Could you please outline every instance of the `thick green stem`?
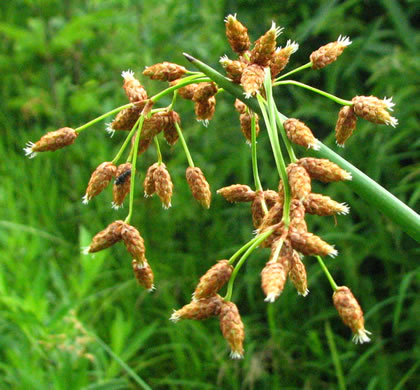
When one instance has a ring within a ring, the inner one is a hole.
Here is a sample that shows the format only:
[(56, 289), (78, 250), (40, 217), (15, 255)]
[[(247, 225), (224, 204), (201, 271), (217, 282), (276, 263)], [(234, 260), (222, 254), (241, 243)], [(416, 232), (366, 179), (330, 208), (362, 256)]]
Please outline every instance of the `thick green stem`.
[(312, 66), (312, 62), (310, 62), (297, 68), (284, 74), (279, 77), (274, 80), (277, 81), (278, 81), (287, 77), (293, 74), (308, 68)]
[(162, 161), (162, 156), (158, 139), (157, 140), (157, 136), (155, 136), (154, 139), (157, 154), (158, 162), (157, 160), (158, 165), (161, 165)]
[[(311, 151), (316, 157), (327, 158), (336, 163), (344, 169), (352, 173), (353, 180), (347, 183), (351, 188), (365, 200), (389, 218), (414, 239), (420, 243), (420, 216), (402, 202), (347, 161), (342, 158), (326, 146), (319, 142), (320, 150), (316, 151)], [(261, 113), (257, 99), (245, 99), (243, 93), (243, 89), (206, 64), (186, 54), (184, 54), (189, 61), (226, 91), (243, 102), (255, 112)], [(281, 120), (283, 121), (288, 118), (279, 113)]]
[(338, 287), (328, 269), (320, 256), (316, 256), (317, 259), (320, 265), (328, 280), (333, 290), (336, 291)]
[(176, 129), (178, 133), (180, 139), (190, 167), (194, 167), (194, 163), (193, 161), (187, 145), (182, 132), (178, 123), (176, 121), (175, 123)]

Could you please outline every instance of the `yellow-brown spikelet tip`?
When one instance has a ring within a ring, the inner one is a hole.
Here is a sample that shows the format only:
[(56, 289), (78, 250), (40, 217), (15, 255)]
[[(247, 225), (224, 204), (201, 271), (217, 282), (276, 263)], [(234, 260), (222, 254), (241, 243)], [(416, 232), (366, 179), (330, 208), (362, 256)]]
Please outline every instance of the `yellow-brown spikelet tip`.
[(337, 214), (345, 215), (350, 212), (349, 206), (344, 203), (339, 203), (330, 198), (330, 197), (314, 193), (310, 193), (307, 197), (303, 202), (304, 207), (306, 212), (310, 214), (322, 216), (329, 216)]
[(158, 195), (162, 202), (162, 206), (167, 209), (167, 208), (171, 207), (171, 199), (173, 192), (173, 184), (169, 173), (164, 163), (159, 164), (153, 172), (154, 185), (156, 194)]
[(372, 333), (368, 331), (364, 328), (364, 321), (363, 312), (359, 304), (349, 288), (345, 286), (340, 286), (333, 294), (333, 302), (344, 324), (351, 328), (354, 335), (353, 340), (356, 344), (361, 343), (370, 342), (370, 338), (367, 336)]
[(393, 111), (393, 106), (396, 104), (392, 102), (392, 98), (386, 98), (386, 97), (382, 100), (374, 96), (357, 96), (352, 99), (353, 107), (355, 114), (363, 118), (364, 119), (374, 123), (390, 125), (395, 128), (398, 124), (398, 120), (394, 117), (392, 117), (388, 111)]
[[(284, 256), (280, 256), (275, 260), (271, 260), (267, 262), (261, 273), (261, 286), (264, 293), (266, 297), (265, 302), (273, 303), (281, 294), (284, 288), (287, 279), (287, 275), (290, 269), (290, 261), (288, 257)], [(278, 240), (272, 245), (272, 254), (276, 249), (275, 243), (281, 242)]]
[(142, 74), (154, 80), (169, 81), (173, 81), (183, 76), (187, 71), (184, 67), (174, 63), (166, 62), (158, 63), (148, 67), (146, 67)]
[(117, 170), (116, 166), (111, 162), (104, 162), (98, 166), (92, 174), (89, 181), (85, 194), (83, 198), (83, 203), (87, 204), (89, 200), (96, 196), (101, 192), (107, 187), (109, 183), (115, 175)]
[(255, 95), (259, 91), (263, 84), (264, 80), (264, 68), (259, 65), (255, 64), (249, 64), (244, 70), (241, 77), (241, 84), (244, 90), (245, 98), (249, 98)]
[(273, 57), (276, 47), (276, 39), (281, 33), (283, 29), (275, 26), (276, 25), (273, 21), (271, 28), (262, 36), (255, 42), (255, 45), (251, 52), (250, 57), (251, 63), (260, 65), (264, 67), (268, 65)]
[(352, 179), (351, 173), (341, 168), (336, 164), (327, 159), (320, 159), (308, 157), (306, 158), (302, 158), (296, 162), (297, 164), (304, 168), (312, 179), (318, 180), (325, 183)]
[(321, 47), (310, 55), (310, 60), (312, 63), (312, 69), (320, 69), (337, 60), (338, 56), (340, 56), (346, 47), (352, 43), (348, 37), (340, 35), (337, 41), (331, 42)]
[(246, 63), (236, 60), (230, 60), (226, 55), (221, 57), (219, 61), (225, 70), (228, 78), (232, 80), (233, 83), (239, 84), (241, 80), (242, 74), (247, 65)]
[(123, 163), (118, 166), (116, 173), (116, 178), (114, 182), (113, 189), (113, 197), (112, 208), (117, 209), (122, 207), (125, 198), (130, 191), (131, 179), (131, 163)]
[(121, 234), (124, 223), (122, 220), (117, 220), (108, 225), (105, 229), (96, 234), (93, 238), (88, 248), (84, 249), (84, 253), (93, 253), (107, 248), (113, 245), (117, 242), (121, 240), (122, 237)]
[(142, 101), (147, 99), (147, 93), (145, 89), (141, 84), (139, 80), (134, 77), (134, 72), (128, 70), (122, 72), (121, 76), (123, 77), (124, 81), (123, 88), (130, 102), (135, 102)]
[(325, 256), (327, 255), (333, 257), (337, 256), (338, 252), (334, 247), (324, 241), (319, 237), (309, 232), (299, 231), (294, 228), (290, 228), (288, 237), (290, 238), (293, 248), (299, 252), (305, 255), (311, 256), (316, 255)]
[(123, 240), (127, 250), (131, 255), (139, 264), (140, 266), (144, 266), (146, 260), (145, 255), (145, 251), (144, 241), (139, 232), (134, 226), (125, 223), (121, 230), (121, 237)]
[(156, 192), (155, 185), (154, 173), (157, 168), (160, 165), (157, 163), (155, 163), (149, 167), (146, 174), (143, 185), (144, 187), (144, 196), (147, 197), (151, 196)]
[(222, 189), (217, 190), (217, 194), (219, 194), (224, 197), (227, 201), (232, 203), (235, 202), (251, 202), (255, 198), (256, 194), (249, 186), (240, 184), (235, 184), (230, 186), (221, 188)]
[(248, 30), (242, 23), (238, 21), (236, 15), (228, 15), (225, 19), (226, 31), (226, 35), (228, 39), (230, 45), (233, 51), (239, 54), (241, 54), (247, 50), (248, 50), (251, 44), (248, 34)]
[(211, 200), (211, 194), (210, 187), (203, 173), (200, 168), (196, 167), (188, 167), (186, 171), (186, 178), (189, 186), (191, 190), (193, 196), (202, 206), (206, 208), (210, 208)]
[(291, 55), (297, 51), (299, 47), (298, 43), (294, 42), (295, 41), (288, 40), (286, 46), (283, 48), (277, 48), (274, 53), (269, 65), (270, 67), (271, 74), (272, 80), (285, 68), (289, 61)]
[(353, 133), (356, 127), (357, 117), (354, 112), (353, 107), (349, 106), (345, 106), (340, 109), (335, 129), (336, 142), (338, 146), (343, 147), (346, 141)]
[(223, 336), (226, 340), (230, 346), (231, 350), (231, 354), (230, 355), (232, 359), (239, 359), (243, 358), (244, 349), (243, 348), (243, 343), (245, 335), (243, 322), (242, 322), (237, 306), (233, 302), (229, 302), (223, 301), (221, 307), (219, 316), (220, 320), (220, 325)]
[(36, 156), (38, 152), (53, 151), (60, 149), (73, 144), (78, 135), (78, 134), (74, 129), (67, 127), (55, 131), (49, 132), (42, 136), (36, 143), (28, 142), (23, 150), (24, 150), (26, 156), (32, 158)]
[(155, 289), (154, 284), (154, 276), (153, 271), (149, 264), (146, 258), (143, 263), (140, 263), (134, 259), (132, 261), (132, 268), (136, 279), (139, 285), (143, 286), (145, 288), (150, 292)]
[(194, 300), (180, 309), (173, 312), (170, 318), (170, 321), (177, 322), (181, 319), (187, 319), (200, 320), (207, 319), (214, 316), (218, 316), (220, 312), (223, 301), (219, 295), (213, 295), (213, 296), (205, 298), (198, 300)]
[(291, 191), (292, 197), (301, 200), (305, 199), (311, 192), (311, 178), (309, 174), (305, 168), (295, 163), (293, 163), (288, 165), (287, 169), (289, 184)]
[(319, 142), (314, 136), (310, 128), (302, 122), (297, 119), (293, 118), (288, 118), (283, 124), (285, 130), (288, 137), (293, 143), (297, 144), (306, 148), (311, 148), (315, 150), (319, 150), (320, 146), (319, 147)]
[(221, 260), (214, 265), (201, 277), (199, 282), (193, 294), (193, 299), (196, 300), (202, 299), (213, 295), (217, 293), (226, 283), (229, 280), (233, 270), (233, 266), (229, 264), (228, 260)]
[(216, 94), (218, 90), (217, 85), (213, 82), (202, 82), (204, 83), (199, 83), (194, 93), (192, 100), (195, 102), (204, 102), (208, 101), (208, 99)]
[(299, 254), (294, 250), (291, 263), (291, 267), (289, 272), (289, 276), (295, 287), (299, 295), (301, 295), (304, 297), (308, 295), (309, 291), (307, 285), (307, 276), (306, 269), (304, 264), (301, 260)]

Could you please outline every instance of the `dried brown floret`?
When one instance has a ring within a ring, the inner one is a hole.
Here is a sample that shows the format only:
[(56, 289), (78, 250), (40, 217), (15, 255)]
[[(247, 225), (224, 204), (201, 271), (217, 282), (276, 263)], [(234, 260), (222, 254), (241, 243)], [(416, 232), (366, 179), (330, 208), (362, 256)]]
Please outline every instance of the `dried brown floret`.
[(305, 168), (294, 163), (288, 165), (287, 169), (289, 184), (291, 191), (292, 198), (295, 198), (299, 200), (303, 200), (308, 196), (311, 191), (311, 178)]
[(181, 125), (181, 120), (179, 114), (175, 111), (172, 110), (168, 112), (169, 121), (168, 125), (164, 128), (164, 137), (167, 142), (169, 145), (173, 145), (178, 141), (179, 137), (179, 136), (178, 132), (176, 128), (176, 124)]
[(203, 121), (204, 124), (207, 125), (209, 120), (213, 118), (215, 111), (216, 104), (216, 100), (215, 96), (213, 96), (204, 102), (196, 102), (194, 108), (195, 108), (195, 112), (196, 118), (198, 121)]
[(174, 63), (166, 62), (158, 63), (148, 67), (146, 67), (142, 74), (149, 77), (153, 80), (172, 81), (178, 79), (184, 75), (187, 71), (184, 67)]
[(345, 180), (351, 180), (352, 178), (351, 174), (340, 167), (336, 164), (327, 159), (320, 159), (308, 157), (306, 158), (302, 158), (296, 162), (297, 164), (304, 168), (308, 173), (312, 179), (318, 180), (325, 183), (338, 181)]
[(156, 193), (162, 201), (163, 208), (167, 208), (171, 207), (171, 199), (173, 191), (173, 184), (169, 173), (164, 163), (162, 163), (155, 168), (153, 173), (154, 187)]
[(276, 39), (280, 34), (282, 32), (282, 28), (277, 27), (273, 21), (271, 28), (262, 36), (255, 42), (255, 45), (251, 52), (250, 56), (250, 60), (252, 64), (257, 64), (264, 67), (269, 64), (274, 54), (276, 47)]
[(247, 65), (246, 63), (236, 60), (231, 60), (226, 56), (222, 56), (219, 61), (225, 70), (228, 78), (232, 80), (233, 83), (239, 84), (241, 81), (242, 74)]
[(328, 255), (334, 257), (339, 253), (333, 247), (324, 241), (319, 237), (309, 232), (305, 232), (299, 231), (293, 228), (290, 228), (288, 237), (290, 238), (293, 248), (299, 252), (305, 255), (310, 255), (314, 256), (317, 255), (324, 256)]
[(145, 197), (147, 197), (151, 196), (156, 192), (154, 174), (155, 171), (159, 165), (158, 163), (155, 163), (149, 167), (146, 174), (144, 182), (144, 193)]
[(116, 179), (113, 186), (113, 198), (112, 207), (115, 209), (122, 207), (125, 198), (130, 191), (131, 179), (131, 163), (125, 163), (119, 165), (116, 172)]
[(143, 266), (146, 260), (145, 255), (145, 250), (144, 241), (139, 232), (134, 226), (125, 223), (121, 230), (121, 236), (128, 251), (131, 255), (139, 264), (139, 266)]
[(306, 148), (311, 148), (315, 150), (319, 150), (318, 140), (314, 136), (312, 132), (309, 127), (308, 127), (302, 122), (297, 119), (293, 118), (288, 118), (283, 124), (285, 130), (288, 137), (293, 143), (297, 144)]
[(192, 298), (196, 300), (205, 298), (216, 294), (229, 280), (233, 270), (233, 266), (229, 264), (228, 260), (220, 260), (207, 271), (200, 279), (200, 281), (195, 290)]
[(354, 112), (353, 107), (349, 106), (344, 106), (339, 110), (338, 118), (335, 129), (335, 134), (337, 145), (343, 147), (346, 141), (352, 134), (356, 127), (357, 117)]
[(251, 43), (247, 32), (248, 30), (243, 24), (236, 19), (236, 14), (234, 15), (228, 15), (225, 19), (226, 31), (226, 35), (228, 39), (230, 45), (233, 51), (240, 54), (249, 49)]
[(207, 319), (211, 317), (219, 315), (224, 301), (222, 299), (219, 295), (213, 295), (213, 296), (206, 298), (198, 300), (194, 300), (180, 309), (174, 312), (170, 318), (171, 321), (176, 322), (182, 319), (187, 319), (200, 320)]
[(299, 254), (294, 250), (291, 263), (291, 267), (289, 272), (289, 276), (295, 287), (299, 295), (306, 296), (309, 292), (307, 285), (307, 276), (306, 269), (304, 264), (301, 260)]
[(235, 184), (230, 186), (219, 189), (217, 193), (223, 196), (227, 201), (232, 202), (250, 202), (254, 200), (256, 194), (249, 186), (240, 184)]
[(298, 50), (299, 45), (295, 42), (288, 40), (286, 46), (283, 48), (277, 48), (274, 53), (269, 65), (270, 67), (271, 74), (272, 80), (285, 68), (289, 61), (291, 55)]
[(199, 83), (194, 93), (192, 100), (195, 102), (204, 102), (204, 103), (209, 100), (208, 99), (216, 94), (218, 90), (217, 85), (213, 82), (201, 82), (203, 83)]
[(243, 88), (245, 92), (245, 97), (248, 98), (255, 95), (259, 91), (263, 84), (264, 80), (264, 68), (259, 65), (255, 64), (250, 64), (244, 69), (241, 78), (241, 83)]
[(383, 124), (390, 125), (394, 127), (398, 124), (398, 120), (390, 115), (388, 111), (393, 111), (392, 107), (395, 105), (392, 101), (392, 98), (385, 98), (382, 100), (374, 96), (357, 96), (352, 99), (354, 112), (357, 115), (368, 121), (379, 124)]
[(250, 144), (252, 140), (252, 116), (255, 116), (255, 126), (256, 138), (258, 135), (260, 130), (259, 123), (259, 118), (257, 114), (253, 113), (244, 113), (240, 115), (240, 120), (241, 130), (248, 143)]
[(346, 47), (352, 43), (348, 37), (340, 35), (337, 41), (331, 42), (321, 47), (310, 55), (310, 59), (312, 63), (312, 69), (320, 69), (335, 61), (342, 53)]
[(186, 178), (192, 193), (193, 197), (204, 207), (208, 209), (211, 203), (211, 194), (210, 187), (203, 173), (200, 168), (196, 167), (188, 167), (186, 171)]
[(109, 247), (113, 245), (117, 242), (121, 240), (121, 232), (123, 227), (125, 223), (121, 219), (113, 222), (109, 225), (103, 230), (95, 235), (92, 240), (90, 245), (84, 251), (84, 253), (92, 253), (100, 251)]
[(307, 213), (322, 216), (329, 216), (337, 214), (349, 214), (349, 207), (344, 203), (339, 203), (330, 198), (330, 197), (314, 193), (310, 193), (307, 197), (303, 202), (303, 204)]
[(138, 105), (126, 108), (119, 112), (115, 118), (108, 127), (107, 131), (112, 132), (116, 130), (118, 131), (121, 130), (126, 131), (131, 130), (139, 118), (142, 111), (144, 108)]
[(83, 198), (83, 203), (87, 204), (89, 200), (96, 196), (101, 192), (107, 187), (109, 183), (115, 175), (117, 170), (116, 166), (111, 162), (104, 162), (98, 166), (92, 174), (89, 181), (86, 191), (85, 195)]
[(144, 287), (149, 291), (154, 291), (154, 276), (153, 271), (148, 262), (146, 258), (143, 263), (140, 263), (134, 259), (132, 261), (132, 268), (136, 279), (139, 284)]
[(130, 102), (135, 102), (142, 101), (147, 99), (147, 93), (145, 89), (141, 84), (139, 80), (134, 77), (134, 73), (130, 70), (122, 72), (122, 76), (124, 80), (123, 88)]
[(244, 349), (243, 348), (243, 343), (245, 335), (244, 328), (237, 306), (233, 302), (229, 302), (223, 301), (221, 308), (219, 317), (220, 319), (220, 325), (223, 336), (229, 344), (231, 349), (231, 353), (230, 355), (232, 359), (238, 359), (243, 358)]

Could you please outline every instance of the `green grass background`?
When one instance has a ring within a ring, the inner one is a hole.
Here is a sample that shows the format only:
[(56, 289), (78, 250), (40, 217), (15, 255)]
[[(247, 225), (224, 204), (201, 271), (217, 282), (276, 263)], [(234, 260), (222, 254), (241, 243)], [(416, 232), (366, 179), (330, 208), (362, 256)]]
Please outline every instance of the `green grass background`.
[[(2, 389), (337, 389), (416, 389), (420, 382), (419, 302), (419, 245), (342, 183), (325, 186), (315, 185), (315, 189), (351, 206), (351, 215), (341, 218), (309, 218), (310, 229), (338, 247), (340, 256), (326, 261), (338, 284), (349, 285), (365, 310), (366, 328), (373, 332), (371, 344), (352, 345), (350, 330), (343, 325), (332, 304), (330, 287), (314, 258), (306, 259), (311, 294), (303, 300), (289, 283), (278, 302), (267, 306), (260, 288), (259, 273), (268, 256), (267, 250), (255, 251), (235, 284), (234, 295), (246, 326), (245, 359), (231, 362), (217, 321), (169, 323), (170, 311), (187, 303), (198, 279), (216, 260), (228, 257), (253, 235), (248, 205), (229, 205), (214, 193), (217, 188), (235, 183), (252, 184), (250, 149), (244, 142), (230, 95), (218, 97), (216, 115), (207, 129), (196, 122), (190, 103), (181, 101), (176, 104), (194, 160), (202, 168), (213, 189), (213, 208), (206, 212), (193, 201), (185, 181), (186, 160), (179, 144), (171, 148), (162, 142), (162, 151), (176, 187), (171, 210), (163, 210), (158, 199), (143, 199), (141, 185), (146, 168), (156, 160), (153, 147), (140, 160), (133, 224), (139, 227), (147, 245), (148, 258), (155, 270), (157, 290), (150, 295), (135, 284), (126, 250), (120, 244), (93, 257), (80, 255), (80, 247), (88, 245), (91, 237), (110, 222), (125, 215), (128, 209), (115, 211), (110, 208), (111, 194), (108, 190), (85, 207), (80, 201), (93, 168), (114, 156), (123, 139), (120, 133), (109, 139), (102, 123), (82, 133), (73, 147), (27, 160), (22, 150), (26, 142), (63, 126), (76, 127), (126, 101), (121, 85), (121, 70), (133, 69), (138, 76), (145, 66), (166, 60), (188, 66), (181, 53), (185, 51), (220, 69), (218, 57), (232, 54), (225, 37), (223, 17), (236, 12), (255, 40), (269, 28), (272, 20), (286, 29), (277, 42), (283, 46), (288, 38), (302, 45), (287, 70), (306, 63), (311, 52), (341, 34), (351, 36), (353, 43), (337, 62), (320, 71), (306, 71), (295, 78), (349, 100), (356, 95), (394, 96), (397, 129), (359, 121), (357, 132), (339, 153), (418, 212), (420, 189), (419, 73), (419, 31), (414, 29), (414, 18), (420, 7), (416, 1), (377, 0), (367, 1), (233, 1), (35, 0), (17, 0), (0, 2), (0, 156), (0, 376)], [(303, 119), (326, 144), (336, 150), (333, 131), (339, 107), (333, 102), (289, 85), (276, 91), (277, 106), (286, 115)], [(278, 180), (265, 131), (258, 142), (260, 173), (264, 188), (276, 188)], [(140, 77), (150, 94), (158, 92), (165, 85)]]

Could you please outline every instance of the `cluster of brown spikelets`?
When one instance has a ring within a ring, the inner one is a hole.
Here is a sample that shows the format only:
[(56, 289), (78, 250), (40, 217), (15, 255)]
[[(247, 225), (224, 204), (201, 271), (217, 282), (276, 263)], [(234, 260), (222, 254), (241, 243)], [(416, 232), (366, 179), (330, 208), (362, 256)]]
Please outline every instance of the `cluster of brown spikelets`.
[[(274, 302), (281, 294), (289, 278), (298, 292), (302, 296), (308, 295), (307, 275), (302, 256), (337, 256), (335, 247), (309, 231), (305, 219), (306, 214), (329, 216), (349, 213), (348, 206), (323, 195), (312, 192), (312, 179), (327, 183), (352, 179), (351, 174), (329, 160), (305, 157), (297, 159), (291, 157), (291, 163), (285, 168), (284, 181), (280, 180), (277, 190), (253, 190), (248, 185), (236, 184), (220, 189), (216, 192), (230, 202), (250, 203), (252, 220), (257, 236), (259, 246), (271, 249), (270, 257), (261, 272), (261, 286), (267, 302)], [(130, 131), (131, 151), (127, 160), (117, 166), (118, 158), (101, 163), (91, 175), (83, 200), (85, 204), (98, 195), (113, 181), (113, 209), (122, 207), (126, 196), (134, 189), (135, 171), (132, 155), (144, 153), (161, 132), (169, 145), (175, 145), (181, 136), (181, 117), (171, 106), (155, 109), (153, 98), (148, 97), (147, 91), (130, 70), (122, 73), (123, 88), (130, 103), (122, 107), (106, 130), (112, 134), (116, 131)], [(258, 95), (266, 96), (262, 83), (269, 68), (273, 84), (300, 45), (289, 40), (284, 48), (277, 46), (277, 39), (283, 30), (273, 23), (270, 29), (251, 45), (247, 29), (233, 14), (225, 19), (227, 39), (237, 58), (232, 60), (225, 55), (219, 60), (231, 82), (242, 85), (246, 99)], [(233, 283), (236, 273), (231, 260), (220, 260), (201, 277), (192, 297), (192, 301), (172, 314), (171, 320), (190, 319), (201, 320), (213, 317), (219, 317), (222, 334), (230, 345), (232, 358), (241, 358), (243, 354), (244, 328), (237, 306), (231, 300), (231, 287), (225, 299), (218, 294), (227, 283)], [(164, 62), (147, 67), (142, 74), (152, 79), (169, 82), (169, 89), (183, 98), (193, 102), (196, 119), (207, 125), (215, 113), (216, 94), (221, 91), (216, 83), (209, 81), (185, 82), (188, 70), (178, 64)], [(138, 230), (130, 224), (128, 216), (126, 221), (116, 220), (94, 236), (84, 253), (94, 253), (110, 247), (122, 240), (132, 259), (132, 269), (139, 284), (150, 291), (154, 289), (154, 275), (146, 256), (144, 241)], [(395, 126), (399, 122), (389, 114), (394, 104), (391, 99), (379, 99), (373, 96), (356, 96), (340, 109), (335, 130), (337, 144), (342, 146), (355, 130), (357, 117), (379, 124)], [(355, 343), (369, 341), (368, 332), (364, 327), (363, 312), (349, 288), (334, 286), (333, 302), (343, 322), (353, 330)], [(147, 169), (143, 184), (145, 197), (157, 194), (164, 208), (170, 208), (174, 185), (168, 170), (161, 157)], [(31, 159), (39, 152), (58, 150), (74, 143), (81, 130), (66, 127), (46, 134), (36, 143), (28, 143), (24, 150)], [(194, 198), (206, 209), (211, 205), (211, 189), (201, 169), (193, 165), (191, 157), (186, 149), (189, 166), (186, 171), (186, 179)], [(283, 122), (284, 131), (291, 142), (306, 148), (319, 149), (320, 144), (309, 127), (299, 119), (289, 118)], [(319, 48), (310, 55), (310, 67), (315, 70), (323, 68), (337, 59), (351, 42), (349, 38), (340, 36), (337, 40)], [(260, 133), (259, 117), (237, 98), (234, 106), (238, 113), (241, 130), (248, 143), (252, 142), (252, 128), (256, 136)]]

